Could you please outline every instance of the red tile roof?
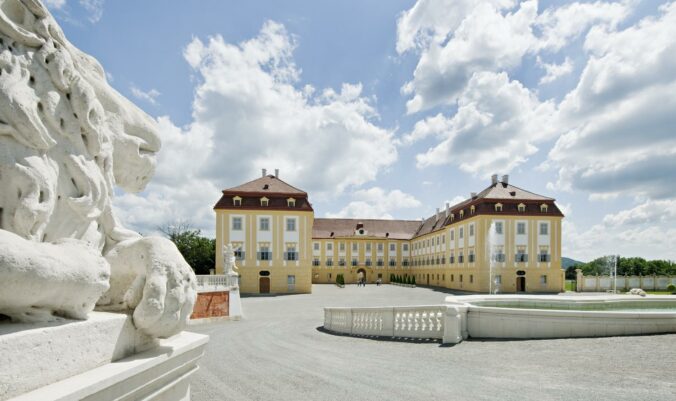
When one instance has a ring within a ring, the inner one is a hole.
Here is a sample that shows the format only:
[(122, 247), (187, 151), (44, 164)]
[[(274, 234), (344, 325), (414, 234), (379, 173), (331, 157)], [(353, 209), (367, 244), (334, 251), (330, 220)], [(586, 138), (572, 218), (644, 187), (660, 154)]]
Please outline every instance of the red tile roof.
[[(313, 228), (313, 237), (318, 239), (325, 238), (348, 237), (367, 238), (411, 239), (420, 225), (420, 221), (414, 220), (390, 220), (368, 219), (315, 218)], [(357, 235), (355, 232), (358, 223), (362, 223), (365, 231), (365, 235)]]

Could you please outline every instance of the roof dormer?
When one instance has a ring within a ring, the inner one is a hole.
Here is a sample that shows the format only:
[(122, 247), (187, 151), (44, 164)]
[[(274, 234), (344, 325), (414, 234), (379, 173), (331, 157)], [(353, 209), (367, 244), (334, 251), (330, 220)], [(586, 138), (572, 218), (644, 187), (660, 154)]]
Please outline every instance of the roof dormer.
[(524, 203), (520, 203), (518, 206), (518, 212), (522, 213), (525, 212), (526, 208), (526, 207)]
[(260, 198), (260, 205), (263, 207), (268, 207), (269, 205), (269, 199), (267, 197), (264, 197)]
[(242, 203), (242, 198), (239, 196), (235, 196), (232, 198), (233, 202), (233, 206), (238, 207), (240, 207)]
[(287, 206), (291, 208), (297, 207), (296, 206), (296, 199), (294, 198), (288, 198), (287, 201)]

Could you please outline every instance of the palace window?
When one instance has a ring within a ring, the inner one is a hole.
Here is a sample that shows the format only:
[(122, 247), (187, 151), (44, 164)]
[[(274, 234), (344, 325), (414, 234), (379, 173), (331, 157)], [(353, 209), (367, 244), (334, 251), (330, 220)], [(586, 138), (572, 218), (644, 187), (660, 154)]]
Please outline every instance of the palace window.
[(464, 229), (465, 228), (461, 227), (459, 229), (459, 239), (463, 239), (464, 237)]
[(298, 252), (296, 252), (296, 248), (294, 247), (288, 247), (287, 250), (288, 251), (284, 253), (284, 259), (288, 261), (294, 261), (298, 260)]
[(395, 267), (396, 265), (396, 260), (394, 258), (390, 258), (389, 261), (389, 266), (391, 267)]
[(404, 267), (408, 267), (410, 262), (409, 263), (409, 259), (404, 259), (402, 260), (402, 264)]
[(390, 252), (395, 252), (396, 250), (396, 245), (394, 244), (390, 244), (389, 249)]
[(356, 258), (352, 258), (351, 263), (352, 266), (357, 266), (358, 264), (358, 259)]
[(328, 258), (326, 261), (326, 266), (329, 267), (333, 266), (333, 260), (332, 258)]
[(288, 198), (287, 201), (287, 206), (291, 208), (296, 206), (296, 200), (293, 198)]
[(313, 242), (313, 247), (314, 251), (319, 251), (320, 249), (320, 243), (316, 242), (314, 244)]
[(377, 251), (379, 252), (383, 252), (383, 250), (384, 248), (382, 243), (378, 243), (380, 244), (377, 244)]
[(287, 218), (286, 221), (286, 231), (293, 232), (297, 231), (296, 230), (296, 219), (294, 218)]
[(546, 204), (541, 204), (540, 207), (541, 213), (547, 213), (548, 211), (548, 205)]
[(339, 266), (346, 266), (346, 261), (344, 257), (340, 257), (339, 260)]
[(345, 244), (346, 243), (343, 242), (339, 243), (339, 251), (341, 252), (345, 252), (346, 248)]
[(402, 250), (405, 252), (407, 252), (409, 249), (409, 245), (407, 244), (403, 244), (402, 246)]
[(371, 245), (372, 244), (368, 243), (366, 245), (366, 252), (371, 252)]
[(495, 206), (495, 211), (498, 212), (502, 212), (503, 210), (503, 205), (500, 203), (496, 203)]
[(454, 254), (451, 254), (449, 257), (449, 264), (454, 264), (455, 261)]
[(333, 249), (333, 244), (331, 243), (327, 243), (326, 246), (326, 250), (328, 251), (332, 251)]
[(368, 257), (365, 261), (365, 266), (371, 266), (372, 264), (370, 257), (369, 259)]
[(235, 231), (241, 231), (242, 229), (242, 218), (240, 217), (233, 217), (232, 220), (232, 230)]
[(241, 260), (240, 261), (245, 259), (245, 251), (243, 251), (241, 246), (238, 246), (234, 251), (234, 255), (237, 260)]
[(259, 230), (262, 231), (269, 231), (270, 229), (270, 219), (266, 217), (262, 217), (259, 221)]
[(521, 213), (525, 212), (526, 207), (525, 204), (521, 203), (518, 206), (518, 212), (522, 212)]
[(315, 266), (320, 266), (320, 262), (319, 258), (314, 258), (313, 261), (312, 265)]
[(450, 231), (450, 240), (453, 241), (454, 241), (454, 231), (452, 228)]
[(515, 262), (519, 263), (523, 263), (528, 262), (528, 254), (527, 254), (525, 249), (518, 249), (516, 254), (515, 257)]
[(469, 235), (470, 237), (474, 236), (474, 226), (473, 224), (469, 226)]
[(470, 208), (470, 214), (473, 215), (475, 214), (475, 207), (473, 204)]
[(262, 207), (268, 207), (269, 205), (269, 199), (265, 197), (264, 197), (260, 199), (260, 203)]
[(463, 218), (464, 216), (464, 210), (461, 210), (459, 213), (460, 218)]
[(268, 246), (261, 246), (257, 256), (258, 256), (258, 260), (266, 261), (267, 260), (268, 261), (272, 259), (272, 254), (270, 251)]
[(548, 224), (546, 223), (540, 223), (540, 235), (548, 235)]
[(475, 259), (475, 255), (473, 251), (470, 251), (470, 252), (468, 256), (468, 262), (470, 263), (474, 263)]
[(517, 225), (517, 234), (520, 235), (525, 235), (526, 233), (526, 223), (524, 222), (518, 222)]
[(494, 276), (494, 282), (496, 285), (500, 285), (502, 283), (501, 276), (502, 275), (498, 275)]
[(352, 251), (353, 253), (357, 253), (358, 251), (358, 245), (357, 243), (353, 243), (352, 246)]
[(542, 248), (544, 249), (540, 249), (540, 254), (539, 252), (538, 258), (539, 262), (550, 262), (551, 258), (550, 254), (548, 253), (548, 249), (546, 248)]
[(458, 258), (458, 263), (462, 263), (461, 264), (465, 261), (464, 260), (463, 252), (460, 252)]
[(381, 266), (380, 267), (384, 266), (384, 262), (382, 258), (378, 258), (377, 261), (377, 266)]
[(547, 275), (541, 275), (540, 278), (540, 284), (544, 286), (547, 284)]
[(503, 234), (503, 223), (501, 222), (495, 222), (495, 233), (500, 235)]
[(234, 197), (233, 198), (233, 205), (237, 207), (241, 206), (242, 198), (238, 196)]

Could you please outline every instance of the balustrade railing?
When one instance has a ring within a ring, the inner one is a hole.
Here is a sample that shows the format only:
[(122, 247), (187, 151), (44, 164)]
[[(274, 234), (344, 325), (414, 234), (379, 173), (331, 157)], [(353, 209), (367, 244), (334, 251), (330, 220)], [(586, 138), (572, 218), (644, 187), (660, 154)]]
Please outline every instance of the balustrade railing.
[(213, 291), (222, 290), (226, 290), (233, 286), (237, 285), (238, 277), (234, 276), (230, 277), (226, 275), (196, 275), (198, 292)]
[(325, 308), (325, 315), (324, 328), (334, 332), (353, 335), (374, 336), (420, 339), (442, 339), (444, 335), (445, 315), (448, 307), (444, 305), (426, 306), (386, 307), (346, 308)]

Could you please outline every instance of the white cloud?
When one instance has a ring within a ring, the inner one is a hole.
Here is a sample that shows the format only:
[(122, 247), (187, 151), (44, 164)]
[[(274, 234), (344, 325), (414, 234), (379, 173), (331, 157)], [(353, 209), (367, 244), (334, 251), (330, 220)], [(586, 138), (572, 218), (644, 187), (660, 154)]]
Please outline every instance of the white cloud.
[(560, 106), (560, 128), (568, 127), (549, 154), (550, 163), (559, 168), (557, 185), (562, 188), (589, 191), (595, 198), (621, 193), (655, 199), (676, 197), (676, 188), (673, 184), (676, 167), (676, 112), (676, 60), (673, 56), (676, 51), (676, 2), (661, 8), (661, 15), (657, 18), (649, 17), (622, 31), (608, 31), (602, 28), (592, 28), (585, 41), (585, 47), (590, 56), (576, 88), (567, 95)]
[[(531, 27), (537, 15), (537, 1), (524, 1), (515, 11), (502, 14), (501, 8), (489, 2), (479, 2), (469, 9), (467, 13), (447, 41), (432, 41), (422, 52), (412, 80), (402, 87), (403, 93), (414, 97), (407, 102), (407, 109), (410, 114), (439, 105), (453, 103), (476, 71), (494, 71), (516, 67), (520, 64), (522, 58), (534, 44), (535, 40)], [(441, 11), (435, 8), (439, 5), (434, 3), (435, 11)]]
[(346, 206), (337, 213), (327, 213), (327, 217), (334, 218), (362, 218), (385, 219), (394, 219), (392, 213), (399, 210), (420, 207), (422, 203), (412, 195), (408, 194), (396, 189), (389, 192), (379, 187), (374, 187), (367, 189), (355, 191), (352, 195), (353, 200)]
[(621, 211), (615, 214), (609, 214), (604, 217), (603, 221), (606, 225), (611, 227), (626, 226), (644, 224), (663, 224), (676, 222), (676, 200), (670, 199), (671, 200), (647, 201), (631, 209)]
[(566, 57), (564, 61), (560, 64), (550, 63), (543, 63), (541, 59), (538, 55), (537, 60), (537, 65), (544, 69), (546, 73), (539, 81), (539, 85), (547, 84), (553, 82), (561, 77), (569, 74), (573, 71), (574, 65), (572, 61), (569, 57)]
[(66, 0), (44, 0), (45, 5), (49, 8), (54, 9), (61, 9), (65, 6), (66, 2)]
[(138, 99), (146, 101), (154, 105), (157, 103), (156, 98), (162, 94), (155, 89), (151, 89), (147, 91), (143, 91), (134, 85), (132, 84), (130, 88), (132, 95)]
[(602, 26), (606, 29), (613, 29), (630, 15), (638, 1), (634, 0), (625, 0), (617, 2), (611, 2), (599, 1), (587, 3), (575, 2), (559, 7), (551, 7), (543, 11), (538, 17), (535, 25), (540, 31), (538, 48), (553, 51), (557, 51), (564, 47), (572, 40), (576, 39), (592, 26)]
[[(580, 36), (592, 26), (612, 30), (630, 15), (635, 5), (635, 0), (616, 2), (573, 3), (558, 7), (551, 7), (538, 14), (538, 2), (534, 0), (518, 1), (509, 0), (477, 1), (437, 1), (419, 0), (413, 7), (401, 15), (397, 24), (397, 50), (400, 54), (413, 49), (420, 50), (420, 57), (412, 79), (402, 87), (403, 94), (412, 96), (407, 105), (408, 112), (413, 113), (441, 105), (452, 105), (474, 73), (481, 71), (508, 71), (521, 65), (524, 56), (539, 53), (543, 51), (556, 52)], [(551, 82), (573, 66), (563, 63), (557, 70), (553, 65), (543, 84)]]
[[(149, 186), (143, 199), (133, 195), (124, 195), (116, 204), (132, 210), (124, 213), (124, 219), (140, 229), (179, 219), (190, 221), (197, 227), (209, 230), (213, 225), (213, 206), (223, 189), (257, 178), (261, 168), (280, 168), (280, 178), (310, 193), (314, 200), (335, 195), (372, 181), (381, 170), (391, 165), (397, 158), (392, 132), (375, 125), (373, 121), (378, 117), (369, 99), (363, 96), (361, 84), (344, 84), (338, 92), (332, 89), (315, 90), (300, 83), (300, 71), (293, 61), (294, 39), (280, 23), (267, 22), (256, 37), (239, 44), (226, 43), (220, 36), (210, 38), (206, 43), (194, 38), (183, 52), (186, 59), (199, 78), (193, 103), (193, 121), (184, 128), (175, 127), (168, 119), (160, 119), (163, 144), (156, 176)], [(148, 216), (134, 204), (154, 200), (159, 206)]]
[(458, 101), (458, 111), (453, 117), (447, 118), (441, 114), (418, 121), (411, 133), (404, 138), (404, 143), (412, 143), (430, 136), (438, 137), (439, 143), (415, 157), (419, 168), (431, 165), (453, 164), (459, 166), (461, 170), (486, 177), (497, 171), (508, 172), (525, 161), (531, 155), (537, 151), (535, 143), (550, 138), (553, 133), (550, 123), (555, 110), (552, 102), (540, 102), (535, 95), (517, 81), (510, 81), (506, 73), (497, 73), (484, 72), (474, 74)]
[(103, 14), (105, 0), (79, 0), (80, 5), (86, 10), (89, 14), (88, 18), (91, 23), (96, 23), (102, 18)]

